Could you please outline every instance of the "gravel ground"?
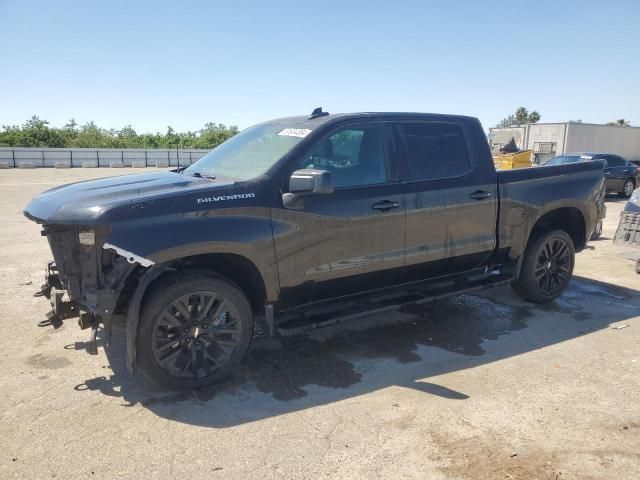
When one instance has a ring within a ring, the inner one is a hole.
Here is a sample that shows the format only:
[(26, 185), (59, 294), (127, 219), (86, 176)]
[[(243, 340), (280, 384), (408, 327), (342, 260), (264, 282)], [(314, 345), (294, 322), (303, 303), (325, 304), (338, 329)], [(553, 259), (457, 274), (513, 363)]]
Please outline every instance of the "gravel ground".
[(90, 357), (84, 350), (87, 334), (70, 321), (58, 330), (36, 327), (48, 309), (47, 301), (31, 296), (41, 283), (43, 265), (51, 254), (38, 226), (26, 220), (20, 212), (32, 195), (58, 184), (133, 171), (101, 169), (49, 170), (0, 170), (0, 204), (5, 212), (0, 230), (0, 329), (0, 478), (267, 478), (546, 479), (640, 479), (640, 280), (628, 255), (610, 242), (624, 201), (610, 199), (602, 238), (577, 257), (576, 275), (568, 291), (553, 304), (539, 308), (521, 301), (506, 287), (481, 296), (464, 295), (422, 307), (407, 307), (338, 328), (328, 328), (309, 336), (256, 340), (247, 362), (233, 379), (214, 389), (180, 394), (158, 390), (125, 372), (123, 331), (117, 329), (109, 352)]

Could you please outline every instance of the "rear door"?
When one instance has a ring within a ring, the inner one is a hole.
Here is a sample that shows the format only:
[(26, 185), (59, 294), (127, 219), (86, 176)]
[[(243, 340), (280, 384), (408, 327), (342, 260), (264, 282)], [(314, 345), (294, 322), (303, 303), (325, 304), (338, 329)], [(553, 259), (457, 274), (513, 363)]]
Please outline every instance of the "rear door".
[(305, 196), (298, 205), (272, 209), (274, 236), (281, 290), (281, 305), (288, 307), (383, 287), (401, 282), (404, 262), (405, 206), (403, 187), (399, 182), (392, 152), (392, 137), (389, 126), (369, 121), (338, 127), (315, 142), (305, 154), (297, 160), (292, 170), (299, 168), (314, 168), (332, 171), (334, 193)]
[(481, 159), (474, 142), (487, 141), (475, 131), (479, 126), (450, 122), (398, 122), (396, 129), (403, 160), (400, 173), (406, 200), (405, 278), (408, 282), (466, 271), (484, 265), (496, 246), (495, 239), (498, 198), (496, 172), (488, 156)]

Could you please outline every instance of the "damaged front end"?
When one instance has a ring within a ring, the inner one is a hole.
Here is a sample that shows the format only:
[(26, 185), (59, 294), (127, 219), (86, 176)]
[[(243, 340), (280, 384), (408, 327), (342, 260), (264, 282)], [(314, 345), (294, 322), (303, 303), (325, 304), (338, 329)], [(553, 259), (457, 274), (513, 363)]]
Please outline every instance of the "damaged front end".
[(80, 328), (91, 329), (88, 351), (93, 354), (97, 353), (96, 340), (98, 328), (101, 324), (104, 328), (106, 345), (110, 341), (112, 320), (117, 311), (119, 298), (126, 283), (125, 280), (137, 266), (148, 267), (154, 263), (106, 242), (109, 231), (100, 228), (76, 226), (43, 225), (42, 235), (47, 237), (55, 261), (47, 263), (44, 283), (36, 296), (43, 296), (49, 299), (52, 309), (47, 315), (47, 319), (39, 323), (40, 326), (52, 326), (58, 329), (66, 319), (77, 317)]

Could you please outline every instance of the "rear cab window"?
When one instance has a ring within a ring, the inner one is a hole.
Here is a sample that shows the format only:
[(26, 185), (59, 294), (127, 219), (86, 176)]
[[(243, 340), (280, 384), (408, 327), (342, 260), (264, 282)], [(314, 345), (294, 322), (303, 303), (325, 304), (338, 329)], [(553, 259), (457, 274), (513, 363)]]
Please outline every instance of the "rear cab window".
[(472, 171), (472, 165), (462, 125), (442, 122), (405, 122), (398, 124), (398, 133), (406, 161), (406, 171), (403, 176), (403, 180), (414, 181), (462, 177)]

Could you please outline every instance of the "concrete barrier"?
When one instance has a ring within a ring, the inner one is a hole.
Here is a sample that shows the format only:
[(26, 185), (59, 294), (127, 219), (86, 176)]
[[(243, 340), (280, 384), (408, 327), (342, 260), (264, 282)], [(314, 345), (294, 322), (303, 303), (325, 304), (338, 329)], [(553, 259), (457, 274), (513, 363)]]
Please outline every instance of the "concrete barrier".
[(109, 164), (110, 168), (122, 168), (124, 167), (124, 163), (120, 162), (110, 162)]
[(54, 168), (71, 168), (71, 164), (70, 162), (60, 161), (56, 161), (54, 164)]
[(18, 168), (36, 168), (37, 165), (33, 162), (29, 162), (21, 161), (23, 162), (19, 162), (17, 165)]
[(97, 168), (98, 166), (98, 162), (96, 161), (86, 161), (82, 162), (82, 167), (85, 168)]
[[(145, 166), (155, 168), (166, 168), (190, 165), (208, 153), (206, 149), (114, 149), (92, 148), (37, 148), (15, 147), (0, 147), (0, 168), (19, 168), (19, 162), (33, 163), (35, 168), (54, 168), (58, 162), (66, 162), (70, 164), (70, 168), (82, 167), (85, 162), (89, 163), (85, 168), (110, 168), (111, 162), (120, 162), (126, 167), (142, 168)], [(66, 168), (61, 165), (57, 168)]]

